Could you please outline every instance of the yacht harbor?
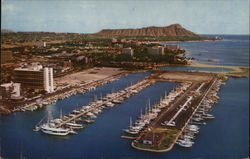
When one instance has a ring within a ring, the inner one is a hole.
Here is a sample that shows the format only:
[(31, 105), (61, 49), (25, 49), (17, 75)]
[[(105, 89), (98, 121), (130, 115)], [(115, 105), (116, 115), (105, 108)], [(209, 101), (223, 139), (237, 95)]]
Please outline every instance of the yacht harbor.
[(27, 103), (22, 106), (19, 106), (14, 109), (13, 112), (22, 111), (33, 111), (39, 108), (46, 107), (44, 106), (50, 105), (57, 102), (58, 100), (62, 100), (66, 98), (68, 98), (73, 95), (79, 94), (79, 93), (83, 94), (91, 90), (96, 89), (96, 87), (106, 84), (119, 79), (120, 78), (127, 75), (129, 73), (125, 72), (123, 72), (106, 78), (81, 84), (77, 84), (76, 86), (71, 86), (61, 87), (60, 90), (59, 90), (54, 93), (48, 95), (44, 97), (40, 97), (40, 96), (30, 99), (24, 103)]
[[(40, 124), (40, 122), (34, 129), (34, 131), (38, 131), (40, 130), (44, 133), (46, 134), (64, 136), (70, 134), (75, 134), (77, 133), (73, 130), (83, 129), (84, 127), (83, 123), (88, 124), (89, 124), (93, 123), (95, 118), (97, 118), (97, 115), (103, 111), (105, 109), (109, 109), (113, 107), (118, 104), (120, 104), (126, 99), (133, 95), (137, 94), (138, 93), (145, 88), (155, 83), (155, 80), (149, 79), (151, 77), (149, 76), (133, 85), (130, 86), (124, 89), (117, 92), (107, 94), (105, 97), (101, 97), (101, 99), (97, 99), (87, 105), (81, 106), (80, 108), (73, 110), (70, 114), (66, 115), (60, 115), (60, 118), (55, 119), (51, 119), (48, 114), (48, 118), (47, 123)], [(150, 76), (154, 76), (154, 73), (153, 75)]]
[[(88, 119), (95, 123), (91, 124), (86, 124), (83, 117), (81, 121), (75, 122), (85, 126), (81, 129), (73, 129), (78, 135), (72, 133), (64, 136), (46, 135), (41, 131), (37, 132), (32, 131), (35, 125), (43, 118), (44, 118), (42, 123), (46, 122), (47, 116), (47, 110), (51, 110), (54, 118), (59, 118), (61, 109), (63, 109), (63, 114), (72, 114), (74, 109), (81, 105), (85, 105), (93, 100), (93, 95), (100, 91), (104, 96), (106, 92), (111, 92), (112, 88), (125, 82), (124, 86), (117, 88), (123, 90), (130, 81), (135, 81), (141, 80), (144, 76), (136, 80), (132, 80), (131, 77), (139, 77), (135, 74), (133, 74), (112, 83), (92, 91), (81, 94), (56, 102), (56, 105), (48, 108), (34, 111), (19, 112), (15, 113), (9, 117), (2, 117), (2, 125), (5, 129), (2, 130), (5, 141), (2, 137), (2, 153), (5, 157), (7, 153), (12, 158), (18, 158), (21, 152), (27, 158), (33, 158), (38, 155), (42, 155), (41, 158), (51, 157), (52, 158), (67, 158), (67, 151), (60, 151), (67, 146), (69, 151), (74, 152), (73, 158), (81, 158), (78, 156), (83, 156), (83, 148), (87, 158), (101, 158), (105, 152), (112, 152), (111, 154), (114, 158), (120, 155), (125, 149), (126, 156), (138, 156), (145, 157), (145, 153), (150, 155), (148, 156), (153, 159), (156, 154), (160, 158), (181, 158), (180, 152), (187, 153), (195, 151), (200, 156), (207, 154), (213, 155), (214, 150), (203, 149), (202, 145), (206, 144), (210, 147), (218, 145), (218, 142), (222, 143), (226, 137), (222, 136), (228, 134), (231, 128), (220, 127), (220, 123), (228, 124), (228, 122), (233, 123), (231, 119), (224, 121), (224, 117), (235, 115), (235, 111), (228, 113), (235, 106), (231, 101), (224, 103), (226, 97), (221, 94), (225, 93), (233, 92), (230, 84), (236, 81), (242, 84), (242, 80), (230, 78), (226, 85), (222, 85), (220, 93), (220, 99), (218, 104), (213, 108), (204, 110), (209, 110), (208, 114), (212, 114), (215, 118), (201, 121), (194, 121), (190, 120), (189, 124), (199, 126), (198, 133), (194, 134), (190, 130), (186, 130), (183, 136), (189, 138), (194, 142), (190, 148), (183, 148), (175, 143), (172, 150), (166, 153), (147, 153), (143, 151), (134, 150), (130, 145), (132, 141), (139, 137), (137, 135), (132, 135), (122, 131), (127, 129), (131, 118), (133, 125), (140, 116), (145, 114), (146, 107), (152, 109), (155, 104), (160, 101), (160, 95), (162, 100), (167, 96), (175, 89), (186, 82), (174, 83), (176, 82), (158, 82), (146, 88), (139, 93), (125, 100), (119, 106), (106, 110), (96, 116), (98, 118)], [(16, 147), (16, 151), (6, 151), (6, 140), (12, 141), (14, 147)], [(15, 127), (23, 132), (17, 131), (14, 136), (8, 134)], [(234, 85), (233, 90), (245, 89), (242, 85)], [(246, 98), (246, 93), (239, 101), (239, 105), (245, 105), (241, 101)], [(40, 152), (45, 150), (49, 150), (48, 155)], [(154, 134), (155, 140), (159, 138), (157, 132)], [(23, 143), (23, 148), (20, 150), (20, 142)], [(111, 151), (118, 147), (119, 152)], [(31, 146), (34, 153), (29, 152)], [(107, 142), (110, 145), (116, 145), (115, 147), (111, 146), (107, 146)], [(197, 112), (203, 109), (201, 105)], [(185, 139), (180, 136), (176, 141), (180, 139)], [(17, 136), (21, 139), (18, 141), (15, 136)], [(237, 94), (233, 93), (231, 99)], [(54, 154), (55, 150), (61, 152)], [(110, 154), (103, 156), (108, 158)], [(193, 87), (191, 85), (186, 91)], [(201, 82), (196, 88), (195, 90), (200, 86)], [(67, 105), (72, 102), (72, 106)], [(97, 153), (92, 153), (95, 149)], [(192, 154), (190, 158), (195, 158)], [(31, 138), (34, 142), (30, 143)], [(241, 119), (239, 125), (243, 122)], [(194, 139), (190, 138), (192, 134)], [(204, 121), (207, 125), (203, 125)], [(200, 92), (203, 92), (202, 87)], [(208, 92), (207, 96), (211, 95)], [(83, 100), (87, 102), (80, 102)], [(216, 135), (221, 134), (220, 137)], [(68, 129), (65, 125), (65, 129)], [(215, 135), (215, 129), (217, 133)], [(109, 139), (116, 138), (113, 140)]]
[(184, 147), (191, 147), (194, 143), (195, 134), (199, 133), (199, 125), (206, 125), (207, 120), (215, 119), (214, 115), (207, 113), (212, 107), (214, 103), (218, 102), (219, 97), (218, 97), (217, 93), (219, 90), (222, 83), (223, 83), (219, 76), (211, 76), (208, 81), (202, 81), (198, 82), (190, 81), (184, 82), (167, 94), (162, 97), (159, 102), (152, 106), (149, 104), (145, 111), (144, 115), (141, 113), (140, 117), (133, 124), (130, 118), (130, 124), (128, 128), (123, 130), (124, 132), (136, 138), (132, 143), (132, 147), (141, 150), (156, 152), (163, 152), (170, 151), (176, 143), (178, 145)]

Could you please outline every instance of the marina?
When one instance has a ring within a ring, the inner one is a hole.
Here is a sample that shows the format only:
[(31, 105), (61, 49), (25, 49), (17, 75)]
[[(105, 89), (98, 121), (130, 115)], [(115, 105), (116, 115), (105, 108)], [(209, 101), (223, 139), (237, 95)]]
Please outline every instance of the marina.
[[(48, 154), (41, 154), (40, 152), (46, 149), (54, 149), (59, 150), (68, 145), (70, 151), (75, 152), (73, 156), (74, 158), (78, 158), (83, 155), (83, 150), (79, 147), (84, 147), (84, 155), (93, 158), (107, 157), (112, 156), (120, 159), (122, 150), (127, 152), (121, 156), (129, 157), (134, 156), (142, 157), (145, 156), (145, 152), (141, 151), (134, 151), (130, 146), (132, 140), (120, 139), (122, 130), (129, 125), (129, 119), (131, 115), (133, 120), (141, 115), (141, 110), (145, 110), (145, 102), (147, 106), (149, 94), (151, 104), (157, 103), (160, 99), (158, 95), (152, 92), (156, 91), (164, 96), (166, 92), (166, 88), (168, 88), (167, 93), (171, 92), (174, 88), (179, 87), (171, 82), (157, 82), (136, 95), (126, 100), (118, 107), (100, 114), (93, 125), (88, 126), (83, 132), (79, 130), (78, 134), (66, 139), (59, 137), (50, 136), (34, 132), (31, 129), (47, 114), (47, 110), (30, 112), (28, 111), (20, 113), (7, 117), (1, 119), (2, 126), (7, 127), (2, 132), (5, 139), (2, 138), (2, 152), (3, 156), (13, 156), (13, 158), (20, 156), (21, 146), (16, 140), (11, 143), (15, 143), (17, 151), (6, 151), (7, 143), (6, 145), (6, 140), (11, 140), (10, 135), (6, 136), (9, 129), (14, 126), (23, 131), (29, 138), (22, 138), (20, 142), (25, 143), (32, 138), (40, 143), (23, 146), (22, 150), (24, 156), (31, 158), (40, 154), (41, 158), (47, 157), (49, 156), (53, 158), (68, 158), (67, 152), (53, 153), (54, 151), (49, 151)], [(200, 126), (199, 135), (195, 135), (195, 143), (188, 151), (179, 146), (174, 146), (171, 152), (155, 154), (155, 153), (147, 155), (148, 157), (167, 158), (181, 158), (180, 152), (185, 153), (182, 155), (189, 156), (186, 158), (194, 158), (194, 156), (213, 156), (215, 151), (224, 151), (231, 147), (224, 139), (229, 137), (233, 133), (237, 133), (229, 127), (220, 127), (219, 125), (226, 122), (221, 114), (228, 116), (233, 116), (245, 110), (237, 111), (235, 107), (236, 101), (228, 101), (225, 99), (232, 98), (238, 94), (235, 93), (243, 91), (245, 87), (241, 84), (244, 80), (230, 78), (226, 85), (222, 85), (222, 95), (218, 103), (214, 109), (210, 109), (216, 118), (210, 121), (202, 121), (198, 123), (206, 122), (206, 126)], [(244, 116), (237, 118), (237, 124), (231, 117), (227, 122), (233, 123), (239, 127), (244, 126)], [(216, 146), (218, 141), (226, 146), (215, 149), (208, 150), (204, 148), (203, 150), (201, 145), (206, 144), (210, 147)], [(245, 105), (247, 101), (243, 102), (246, 97), (247, 93), (237, 100), (240, 105)], [(108, 147), (106, 143), (108, 143), (116, 145), (116, 151), (111, 151), (113, 152), (104, 156), (105, 152), (113, 150), (115, 147)], [(248, 133), (239, 132), (243, 135), (237, 139), (243, 142)], [(32, 122), (23, 128), (19, 127), (28, 120)], [(233, 152), (224, 154), (223, 155), (225, 159), (234, 154)], [(61, 106), (57, 105), (53, 107), (60, 112)], [(230, 138), (230, 143), (237, 143), (234, 138)], [(30, 113), (34, 113), (37, 114), (30, 119)], [(66, 100), (77, 101), (75, 97)], [(14, 119), (17, 124), (18, 125), (8, 124), (13, 122)], [(40, 144), (45, 144), (47, 148), (42, 148)], [(33, 145), (33, 151), (29, 151), (29, 147)], [(98, 146), (96, 145), (97, 141), (101, 141), (106, 144), (98, 143)], [(117, 138), (117, 140), (108, 140), (113, 137)], [(58, 103), (64, 102), (64, 105), (68, 103), (65, 100)], [(216, 128), (217, 134), (212, 133)], [(21, 134), (17, 132), (16, 136), (21, 136)], [(55, 146), (51, 146), (50, 142), (53, 142)], [(83, 142), (76, 142), (79, 144), (75, 144), (76, 141), (85, 141)], [(196, 122), (190, 121), (190, 125)], [(98, 151), (98, 153), (91, 153), (94, 151)], [(108, 125), (111, 121), (113, 125)], [(186, 136), (191, 134), (189, 131)], [(72, 143), (75, 146), (71, 148)], [(101, 150), (96, 149), (99, 146)], [(235, 109), (232, 113), (231, 109)], [(236, 91), (231, 91), (233, 88)], [(234, 87), (232, 88), (228, 83)], [(113, 122), (114, 119), (117, 122)], [(88, 140), (89, 137), (92, 140)], [(71, 110), (69, 113), (74, 111)]]
[(80, 93), (84, 94), (85, 93), (88, 91), (92, 90), (99, 86), (109, 83), (122, 77), (127, 75), (127, 73), (119, 73), (119, 74), (109, 77), (99, 80), (82, 84), (76, 86), (64, 87), (59, 90), (56, 92), (41, 98), (40, 96), (30, 99), (29, 100), (31, 101), (26, 101), (26, 104), (23, 106), (16, 106), (18, 107), (14, 109), (13, 112), (24, 111), (33, 111), (37, 109), (54, 103), (58, 101), (63, 99), (68, 98), (73, 95)]
[[(106, 96), (100, 99), (83, 106), (77, 110), (73, 110), (70, 114), (62, 116), (59, 118), (52, 120), (48, 119), (48, 122), (39, 126), (38, 124), (35, 128), (35, 131), (38, 131), (40, 128), (44, 133), (54, 135), (66, 135), (71, 134), (70, 131), (77, 129), (81, 129), (85, 127), (81, 124), (76, 123), (76, 121), (83, 121), (86, 123), (93, 123), (94, 121), (93, 119), (98, 117), (96, 115), (102, 112), (103, 109), (108, 109), (116, 105), (117, 104), (121, 104), (123, 100), (130, 97), (131, 96), (136, 94), (145, 88), (151, 85), (156, 82), (154, 80), (148, 79), (152, 76), (156, 76), (154, 74), (148, 77), (147, 77), (141, 81), (122, 90), (118, 92), (112, 93), (107, 94)], [(67, 130), (68, 133), (60, 133), (63, 129), (65, 131)], [(50, 129), (50, 131), (43, 131), (45, 130), (44, 126), (46, 129)], [(65, 127), (69, 128), (65, 130)], [(72, 134), (75, 134), (74, 130)], [(54, 130), (53, 134), (51, 131)], [(58, 134), (57, 132), (58, 130), (59, 132)], [(84, 118), (86, 119), (81, 119)]]
[[(8, 116), (1, 116), (0, 129), (1, 138), (0, 143), (2, 150), (0, 155), (4, 158), (20, 158), (21, 155), (27, 158), (103, 158), (157, 158), (161, 159), (170, 158), (219, 158), (223, 159), (234, 158), (247, 158), (249, 153), (248, 147), (249, 125), (249, 92), (248, 88), (249, 82), (249, 78), (235, 78), (229, 77), (225, 85), (221, 85), (218, 94), (221, 100), (216, 100), (215, 106), (205, 107), (215, 99), (204, 100), (200, 105), (177, 140), (182, 140), (191, 141), (188, 148), (183, 147), (176, 144), (173, 146), (172, 150), (166, 153), (150, 153), (143, 151), (136, 151), (131, 146), (131, 141), (135, 140), (136, 136), (130, 136), (122, 130), (129, 126), (130, 116), (134, 123), (140, 116), (148, 106), (148, 98), (150, 97), (151, 108), (163, 98), (167, 92), (167, 94), (175, 88), (179, 86), (172, 81), (158, 82), (146, 88), (137, 94), (128, 98), (121, 103), (119, 107), (114, 107), (103, 113), (99, 113), (96, 119), (90, 119), (93, 124), (89, 124), (87, 128), (77, 130), (78, 135), (66, 136), (62, 136), (46, 135), (32, 131), (35, 125), (39, 123), (46, 116), (48, 111), (52, 111), (53, 115), (58, 118), (62, 107), (64, 114), (70, 114), (79, 109), (79, 105), (86, 105), (93, 100), (93, 94), (99, 95), (96, 91), (105, 92), (110, 92), (113, 88), (121, 85), (132, 79), (129, 75), (125, 80), (121, 78), (121, 82), (114, 86), (109, 84), (101, 86), (101, 89), (97, 87), (96, 90), (90, 90), (82, 94), (73, 95), (56, 101), (53, 105), (49, 105), (35, 111), (16, 112)], [(188, 125), (196, 125), (199, 127), (198, 132), (194, 133), (192, 127), (190, 131)], [(196, 47), (200, 42), (195, 43), (187, 43), (184, 45), (191, 45), (191, 49)], [(224, 53), (236, 53), (224, 48)], [(230, 45), (240, 42), (224, 41)], [(122, 139), (123, 137), (127, 138), (131, 138), (130, 140)], [(209, 118), (205, 120), (204, 115)], [(219, 55), (223, 57), (223, 52)], [(124, 89), (122, 86), (118, 88)], [(60, 151), (66, 149), (68, 151)]]
[[(197, 82), (183, 83), (182, 87), (178, 87), (175, 91), (169, 93), (169, 95), (164, 97), (154, 108), (162, 108), (166, 107), (165, 109), (153, 111), (154, 115), (146, 119), (142, 119), (133, 126), (130, 125), (128, 130), (127, 128), (125, 132), (132, 134), (138, 134), (137, 138), (132, 142), (132, 147), (141, 150), (156, 152), (163, 152), (170, 151), (173, 147), (175, 143), (183, 147), (190, 147), (195, 143), (191, 140), (194, 139), (194, 134), (198, 133), (199, 127), (196, 125), (188, 123), (192, 121), (196, 122), (200, 122), (209, 119), (214, 119), (213, 115), (207, 113), (214, 103), (218, 102), (219, 97), (216, 95), (223, 81), (215, 76), (207, 82)], [(166, 101), (166, 99), (178, 97), (178, 100)], [(148, 114), (150, 114), (152, 110), (150, 110)]]

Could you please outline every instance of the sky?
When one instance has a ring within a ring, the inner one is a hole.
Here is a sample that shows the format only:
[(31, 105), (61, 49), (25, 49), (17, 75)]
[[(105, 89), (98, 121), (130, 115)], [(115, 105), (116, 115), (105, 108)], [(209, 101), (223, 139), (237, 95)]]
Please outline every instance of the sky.
[(2, 6), (1, 13), (1, 29), (10, 29), (14, 31), (37, 31), (60, 32), (90, 33), (94, 33), (104, 29), (137, 28), (151, 26), (166, 26), (177, 23), (182, 25), (185, 28), (199, 34), (249, 34), (249, 8), (250, 0), (151, 0), (81, 0), (1, 0)]

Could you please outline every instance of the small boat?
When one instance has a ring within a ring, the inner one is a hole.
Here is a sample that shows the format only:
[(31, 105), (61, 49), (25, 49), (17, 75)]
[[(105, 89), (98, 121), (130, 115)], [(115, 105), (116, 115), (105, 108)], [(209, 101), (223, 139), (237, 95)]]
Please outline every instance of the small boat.
[(206, 113), (202, 114), (202, 117), (205, 119), (214, 119), (215, 117), (214, 116), (210, 114), (204, 114)]
[(114, 104), (121, 104), (123, 102), (121, 100), (115, 99), (112, 101)]
[(130, 116), (130, 124), (128, 129), (124, 129), (123, 131), (129, 134), (130, 134), (134, 135), (139, 133), (140, 129), (140, 127), (138, 126), (133, 126), (132, 123), (132, 119)]
[(73, 110), (74, 115), (75, 114), (77, 114), (81, 113), (81, 111), (75, 110)]
[(94, 123), (94, 120), (88, 119), (82, 121), (86, 123), (89, 124)]
[(105, 105), (108, 107), (113, 107), (115, 104), (111, 102), (107, 102)]
[(67, 126), (73, 129), (80, 129), (84, 128), (84, 126), (80, 124), (69, 122), (70, 123), (66, 123), (66, 127)]
[(96, 117), (92, 112), (88, 112), (86, 115), (91, 118), (96, 118)]
[(194, 118), (191, 120), (198, 122), (204, 120), (201, 118)]
[(170, 121), (164, 121), (166, 122), (162, 123), (162, 125), (169, 126), (173, 127), (177, 125), (176, 124), (174, 121), (168, 122)]
[(135, 135), (139, 133), (139, 131), (127, 129), (124, 129), (123, 131), (129, 134)]
[(193, 142), (190, 140), (186, 138), (184, 140), (180, 140), (182, 139), (177, 140), (176, 144), (178, 144), (180, 146), (187, 148), (192, 147), (192, 146), (194, 142)]
[(198, 122), (192, 121), (191, 124), (200, 125), (206, 125), (206, 122)]
[(186, 129), (192, 131), (196, 132), (197, 131), (199, 130), (199, 127), (195, 125), (187, 125)]

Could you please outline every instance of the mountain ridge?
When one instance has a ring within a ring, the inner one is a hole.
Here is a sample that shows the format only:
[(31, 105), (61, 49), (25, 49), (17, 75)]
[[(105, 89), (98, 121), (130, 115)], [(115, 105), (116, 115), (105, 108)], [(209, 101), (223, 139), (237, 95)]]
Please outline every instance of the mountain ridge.
[(95, 35), (104, 36), (147, 36), (151, 37), (168, 36), (183, 36), (196, 37), (200, 37), (199, 35), (192, 32), (184, 28), (179, 24), (171, 24), (173, 25), (165, 26), (152, 26), (140, 28), (132, 29), (104, 29), (99, 32), (95, 33)]

